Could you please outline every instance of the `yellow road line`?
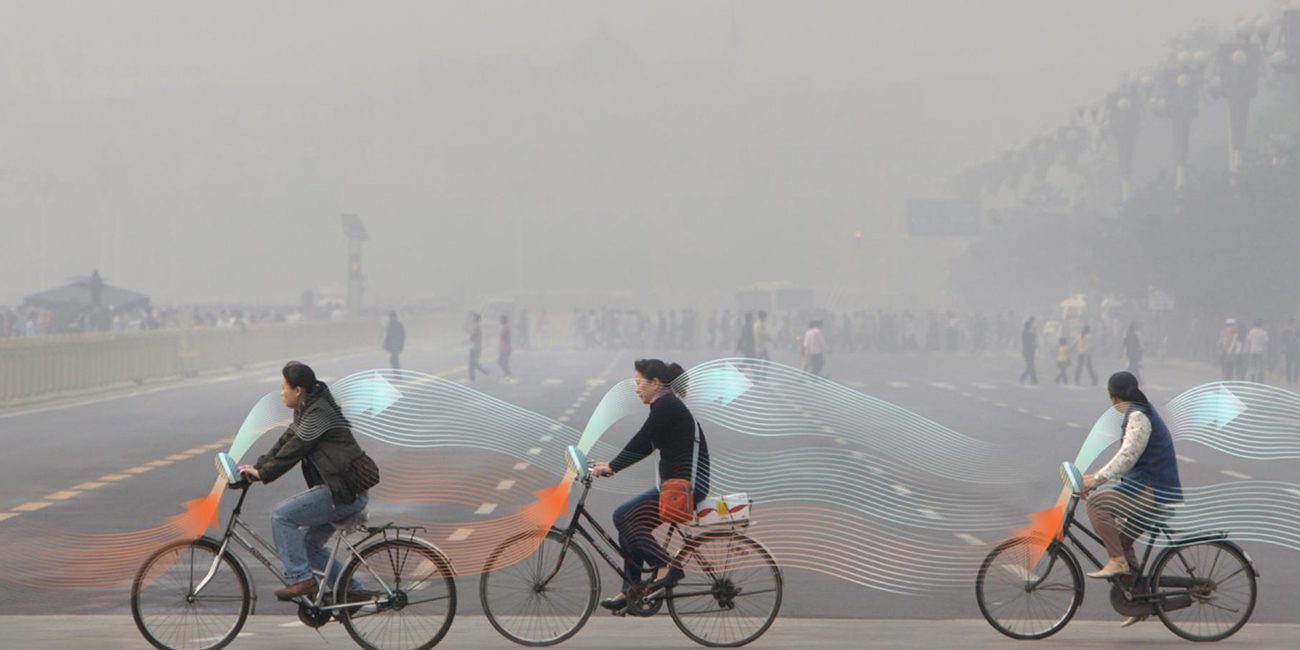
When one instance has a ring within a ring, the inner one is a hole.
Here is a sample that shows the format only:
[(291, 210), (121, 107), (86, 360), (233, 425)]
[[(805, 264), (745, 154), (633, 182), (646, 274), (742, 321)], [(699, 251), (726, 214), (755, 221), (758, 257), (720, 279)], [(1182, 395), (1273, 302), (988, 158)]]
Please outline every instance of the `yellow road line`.
[(98, 480), (103, 481), (116, 481), (124, 479), (130, 477), (126, 474), (117, 473), (115, 474), (108, 474), (100, 477)]
[(32, 512), (46, 507), (52, 504), (48, 502), (34, 501), (10, 508), (11, 510), (21, 512)]
[(165, 460), (173, 462), (183, 460), (190, 458), (193, 454), (183, 453), (177, 453), (179, 454), (174, 454), (165, 458)]
[(155, 468), (146, 465), (142, 466), (135, 467), (125, 470), (125, 473), (131, 475), (138, 475), (150, 471)]
[(92, 490), (97, 489), (107, 484), (103, 482), (87, 482), (77, 485), (72, 489), (79, 490)]
[(42, 499), (55, 500), (66, 500), (80, 494), (80, 490), (68, 490), (64, 491), (61, 491), (47, 495)]
[(18, 516), (18, 513), (4, 512), (0, 512), (0, 522), (10, 518)]

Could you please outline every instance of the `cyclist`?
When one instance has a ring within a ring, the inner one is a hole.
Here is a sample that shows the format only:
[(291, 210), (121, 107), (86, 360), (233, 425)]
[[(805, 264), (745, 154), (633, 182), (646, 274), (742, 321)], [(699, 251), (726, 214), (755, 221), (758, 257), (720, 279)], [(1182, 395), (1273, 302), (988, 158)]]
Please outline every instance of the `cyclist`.
[[(319, 587), (311, 569), (324, 570), (330, 554), (324, 545), (333, 532), (332, 524), (363, 512), (368, 501), (368, 490), (379, 482), (378, 467), (357, 444), (347, 420), (324, 382), (319, 381), (311, 367), (291, 360), (282, 370), (281, 392), (284, 405), (293, 409), (293, 422), (269, 451), (254, 464), (241, 466), (240, 471), (247, 479), (270, 483), (300, 462), (309, 489), (279, 503), (272, 513), (274, 540), (279, 557), (284, 564), (286, 587), (275, 592), (277, 599), (290, 600), (311, 594)], [(337, 559), (327, 574), (327, 583), (331, 582), (341, 569)]]
[[(1121, 519), (1150, 520), (1159, 516), (1165, 504), (1182, 502), (1182, 490), (1172, 438), (1166, 425), (1139, 387), (1137, 376), (1122, 370), (1108, 379), (1108, 392), (1113, 406), (1124, 415), (1121, 427), (1121, 445), (1115, 456), (1098, 471), (1085, 477), (1084, 490), (1089, 518), (1105, 545), (1109, 560), (1099, 571), (1088, 573), (1089, 577), (1106, 579), (1130, 573), (1137, 560), (1133, 547), (1134, 539), (1121, 531)], [(1102, 484), (1118, 482), (1114, 489), (1092, 493)], [(1130, 617), (1125, 626), (1138, 622), (1144, 617)]]
[[(641, 428), (612, 461), (592, 464), (593, 473), (598, 476), (610, 476), (649, 456), (655, 450), (661, 451), (658, 466), (659, 484), (622, 504), (613, 514), (614, 524), (619, 533), (619, 543), (626, 555), (625, 572), (628, 579), (639, 583), (644, 566), (655, 572), (652, 581), (645, 585), (647, 594), (674, 584), (685, 575), (680, 567), (670, 567), (667, 554), (654, 537), (653, 532), (662, 522), (660, 515), (661, 485), (673, 479), (686, 480), (696, 503), (704, 499), (709, 487), (709, 453), (707, 443), (692, 414), (675, 392), (685, 395), (684, 386), (671, 387), (685, 373), (680, 365), (656, 359), (642, 359), (634, 363), (637, 395), (651, 410)], [(625, 609), (630, 582), (625, 579), (622, 592), (601, 601), (602, 606), (617, 613)], [(698, 450), (695, 434), (699, 431)]]

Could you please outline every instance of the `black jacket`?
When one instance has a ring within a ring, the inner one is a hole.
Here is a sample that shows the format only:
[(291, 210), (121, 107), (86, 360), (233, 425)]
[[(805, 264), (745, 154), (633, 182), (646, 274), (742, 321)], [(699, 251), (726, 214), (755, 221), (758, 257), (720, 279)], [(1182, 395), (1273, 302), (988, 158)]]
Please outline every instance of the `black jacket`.
[(335, 504), (348, 504), (354, 502), (357, 496), (380, 482), (378, 468), (357, 443), (350, 428), (350, 424), (334, 403), (325, 384), (319, 383), (317, 387), (306, 395), (303, 406), (294, 411), (294, 420), (267, 454), (260, 457), (255, 465), (263, 482), (271, 483), (301, 461), (304, 478), (310, 488), (323, 484), (329, 487)]
[[(676, 478), (691, 480), (692, 460), (696, 422), (686, 405), (675, 395), (670, 392), (661, 396), (650, 405), (650, 414), (641, 428), (610, 463), (611, 469), (617, 472), (647, 457), (657, 448), (660, 452), (659, 465), (659, 476), (661, 480)], [(707, 491), (710, 477), (710, 459), (707, 442), (701, 430), (695, 478), (693, 485), (695, 492)]]

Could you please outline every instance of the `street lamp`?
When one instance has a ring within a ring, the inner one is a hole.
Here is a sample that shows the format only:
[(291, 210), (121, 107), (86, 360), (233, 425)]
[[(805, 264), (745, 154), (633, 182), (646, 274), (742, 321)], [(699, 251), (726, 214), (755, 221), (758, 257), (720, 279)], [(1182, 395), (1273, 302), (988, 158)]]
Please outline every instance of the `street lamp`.
[(1175, 159), (1175, 189), (1181, 191), (1185, 185), (1189, 153), (1190, 125), (1197, 112), (1203, 76), (1203, 66), (1209, 55), (1202, 52), (1192, 53), (1183, 49), (1177, 53), (1169, 64), (1159, 72), (1151, 103), (1156, 112), (1170, 119), (1173, 127)]
[(1131, 196), (1132, 169), (1133, 155), (1140, 125), (1139, 101), (1140, 91), (1138, 87), (1126, 81), (1121, 87), (1110, 93), (1106, 98), (1107, 132), (1116, 140), (1121, 188), (1121, 201), (1127, 201)]
[(1260, 48), (1255, 41), (1256, 32), (1266, 42), (1268, 30), (1267, 24), (1241, 20), (1238, 24), (1235, 41), (1220, 44), (1215, 59), (1215, 82), (1212, 86), (1212, 92), (1225, 98), (1228, 104), (1230, 133), (1229, 150), (1229, 171), (1234, 179), (1240, 170), (1248, 136), (1249, 106), (1257, 91), (1260, 65), (1262, 56)]
[(1300, 107), (1300, 9), (1291, 9), (1284, 12), (1281, 19), (1281, 40), (1279, 48), (1272, 54), (1272, 61), (1275, 68), (1280, 72), (1289, 73), (1293, 75), (1296, 81), (1297, 97), (1297, 106)]
[(363, 289), (363, 281), (361, 249), (362, 243), (368, 240), (369, 236), (358, 215), (354, 214), (342, 214), (342, 225), (344, 233), (348, 241), (349, 280), (348, 285), (347, 307), (350, 315), (356, 316), (360, 311)]

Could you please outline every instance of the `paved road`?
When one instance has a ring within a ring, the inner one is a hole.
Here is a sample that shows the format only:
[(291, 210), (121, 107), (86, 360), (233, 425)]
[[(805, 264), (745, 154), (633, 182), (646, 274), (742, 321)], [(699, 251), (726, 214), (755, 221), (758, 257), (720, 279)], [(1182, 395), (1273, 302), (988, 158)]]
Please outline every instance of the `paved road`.
[[(997, 634), (982, 620), (915, 621), (887, 620), (806, 619), (787, 618), (779, 620), (766, 635), (749, 647), (772, 650), (891, 648), (990, 650), (1010, 647), (1014, 642)], [(0, 616), (5, 633), (0, 648), (40, 648), (44, 650), (80, 650), (91, 647), (101, 650), (139, 648), (145, 643), (139, 638), (129, 616)], [(560, 647), (577, 649), (638, 648), (690, 649), (699, 647), (683, 636), (665, 616), (648, 619), (618, 619), (611, 617), (593, 617), (585, 628)], [(1026, 646), (1059, 649), (1111, 649), (1122, 643), (1125, 648), (1188, 648), (1188, 642), (1176, 637), (1157, 622), (1120, 630), (1113, 622), (1075, 621), (1053, 638)], [(251, 616), (240, 637), (228, 647), (255, 650), (286, 650), (312, 647), (357, 648), (340, 625), (328, 625), (317, 632), (300, 624), (291, 616)], [(498, 635), (481, 616), (458, 616), (439, 648), (519, 648)], [(1300, 624), (1254, 624), (1214, 647), (1268, 649), (1293, 648)]]
[[(183, 382), (117, 398), (0, 415), (0, 438), (8, 446), (0, 459), (0, 512), (10, 515), (0, 521), (0, 567), (12, 574), (51, 540), (77, 540), (79, 535), (131, 531), (158, 525), (179, 511), (178, 503), (202, 494), (211, 483), (213, 450), (234, 433), (251, 404), (277, 386), (276, 368)], [(994, 497), (1009, 512), (1029, 513), (1049, 506), (1059, 488), (1055, 464), (1075, 455), (1086, 431), (1107, 406), (1103, 388), (1021, 387), (1013, 381), (1020, 370), (1014, 355), (892, 355), (870, 353), (832, 357), (828, 369), (833, 379), (859, 391), (897, 404), (970, 436), (1017, 449), (1030, 487)], [(631, 359), (644, 355), (629, 351), (518, 351), (515, 361), (518, 383), (500, 383), (495, 374), (475, 385), (484, 393), (581, 429), (606, 387), (631, 374)], [(852, 584), (820, 572), (789, 569), (783, 619), (978, 619), (970, 588), (907, 597)], [(457, 467), (486, 472), (521, 472), (494, 501), (499, 513), (527, 502), (531, 488), (545, 485), (566, 439), (541, 432), (535, 462), (518, 471), (519, 460), (451, 449), (431, 449), (416, 455), (371, 442), (366, 446), (384, 467), (415, 463), (445, 471)], [(122, 614), (127, 610), (125, 584), (90, 590), (70, 590), (4, 583), (0, 604), (9, 614)], [(416, 519), (436, 527), (430, 537), (454, 555), (470, 552), (479, 534), (468, 524), (488, 502), (475, 493), (460, 502), (450, 498), (433, 507), (397, 500), (371, 505), (375, 518)], [(1246, 545), (1263, 572), (1255, 623), (1300, 623), (1300, 566), (1296, 552), (1260, 543)], [(1239, 475), (1296, 482), (1300, 463), (1247, 463), (1195, 445), (1180, 449), (1184, 481), (1192, 486), (1236, 480)], [(1147, 392), (1158, 403), (1213, 377), (1211, 369), (1153, 364), (1145, 376)], [(404, 358), (404, 366), (456, 380), (464, 380), (463, 351), (453, 345), (412, 350)], [(301, 488), (301, 480), (294, 473), (251, 494), (244, 516), (267, 534), (272, 504)], [(621, 484), (601, 485), (589, 505), (605, 517), (632, 487), (654, 480), (652, 467), (639, 467)], [(385, 356), (373, 353), (315, 362), (320, 375), (335, 378), (385, 364)], [(293, 610), (269, 600), (272, 576), (257, 568), (261, 615), (290, 615)], [(1080, 613), (1080, 619), (1115, 620), (1100, 591), (1093, 588)], [(727, 431), (713, 431), (709, 440), (718, 453), (732, 446), (765, 444)], [(461, 613), (469, 618), (478, 612), (475, 577), (462, 577)], [(951, 634), (999, 641), (989, 628), (964, 624)], [(638, 423), (625, 421), (608, 435), (612, 444), (624, 442)], [(669, 355), (688, 366), (717, 356), (701, 352)], [(871, 628), (911, 634), (912, 625), (874, 622)], [(802, 635), (835, 626), (790, 622)], [(1117, 361), (1098, 360), (1100, 375), (1119, 368)], [(1152, 640), (1173, 639), (1151, 624)], [(861, 629), (846, 624), (845, 640)], [(602, 581), (609, 586), (615, 577), (607, 570)], [(269, 444), (265, 439), (253, 448), (257, 454)], [(985, 532), (974, 541), (993, 542)]]

